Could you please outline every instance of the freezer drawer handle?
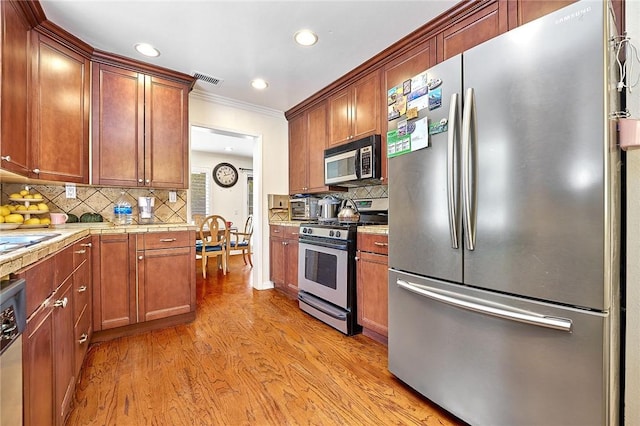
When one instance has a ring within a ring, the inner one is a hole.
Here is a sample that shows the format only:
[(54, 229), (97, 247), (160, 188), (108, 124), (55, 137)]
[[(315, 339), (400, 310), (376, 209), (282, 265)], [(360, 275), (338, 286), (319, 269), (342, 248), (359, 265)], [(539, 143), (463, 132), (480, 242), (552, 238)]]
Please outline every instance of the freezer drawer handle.
[(517, 312), (499, 308), (494, 306), (488, 306), (468, 301), (462, 300), (449, 296), (438, 293), (435, 289), (411, 283), (398, 279), (396, 282), (398, 286), (404, 289), (434, 300), (467, 310), (510, 320), (568, 332), (572, 332), (572, 320), (547, 316), (531, 313)]

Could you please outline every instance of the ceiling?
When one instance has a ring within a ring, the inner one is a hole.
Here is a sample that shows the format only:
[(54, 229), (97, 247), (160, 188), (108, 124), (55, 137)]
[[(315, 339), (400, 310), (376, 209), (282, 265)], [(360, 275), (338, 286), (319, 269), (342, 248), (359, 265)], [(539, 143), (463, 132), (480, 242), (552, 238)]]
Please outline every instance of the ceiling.
[[(197, 72), (222, 80), (216, 85), (197, 80), (194, 91), (280, 112), (288, 110), (374, 56), (454, 5), (459, 0), (415, 0), (411, 1), (325, 0), (254, 1), (242, 0), (39, 0), (48, 19), (95, 48), (171, 69), (191, 75)], [(304, 28), (314, 31), (319, 37), (317, 44), (310, 47), (298, 46), (293, 39), (294, 32)], [(156, 58), (145, 57), (134, 50), (133, 45), (144, 41), (155, 46), (162, 54)], [(252, 88), (249, 82), (256, 78), (264, 78), (270, 85), (262, 92)]]

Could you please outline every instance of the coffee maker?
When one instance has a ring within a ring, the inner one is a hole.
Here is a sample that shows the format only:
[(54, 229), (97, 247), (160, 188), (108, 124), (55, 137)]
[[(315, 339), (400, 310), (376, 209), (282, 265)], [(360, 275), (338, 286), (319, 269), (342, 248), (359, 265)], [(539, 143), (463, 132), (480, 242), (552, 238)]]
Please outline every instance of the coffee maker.
[(139, 216), (138, 223), (143, 224), (148, 224), (154, 222), (154, 209), (155, 197), (147, 196), (149, 197), (138, 197), (138, 208)]

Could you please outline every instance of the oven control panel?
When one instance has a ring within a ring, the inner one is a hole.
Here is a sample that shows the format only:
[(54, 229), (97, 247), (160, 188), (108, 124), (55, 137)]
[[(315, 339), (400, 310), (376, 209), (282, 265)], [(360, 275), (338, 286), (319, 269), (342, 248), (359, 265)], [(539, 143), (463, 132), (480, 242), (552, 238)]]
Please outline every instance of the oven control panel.
[(300, 228), (300, 236), (323, 238), (329, 238), (339, 240), (348, 240), (349, 238), (350, 232), (349, 228), (329, 227), (322, 227), (307, 225), (302, 225)]

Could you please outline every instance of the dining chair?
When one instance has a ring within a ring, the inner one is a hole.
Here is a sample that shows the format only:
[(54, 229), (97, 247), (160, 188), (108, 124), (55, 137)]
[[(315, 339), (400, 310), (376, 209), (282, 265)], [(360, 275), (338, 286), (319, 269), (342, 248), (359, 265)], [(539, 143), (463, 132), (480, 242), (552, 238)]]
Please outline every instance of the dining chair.
[(216, 215), (212, 215), (205, 218), (199, 226), (199, 234), (200, 240), (196, 242), (196, 253), (200, 255), (202, 260), (202, 267), (203, 277), (206, 278), (208, 257), (217, 257), (219, 264), (221, 261), (223, 273), (226, 275), (227, 269), (227, 262), (229, 243), (229, 231), (226, 227), (226, 221), (222, 216)]
[(247, 258), (250, 265), (253, 267), (251, 255), (251, 240), (253, 232), (253, 228), (252, 215), (249, 215), (245, 223), (244, 232), (234, 231), (230, 232), (229, 247), (230, 250), (242, 250), (243, 259), (245, 266), (247, 263)]

